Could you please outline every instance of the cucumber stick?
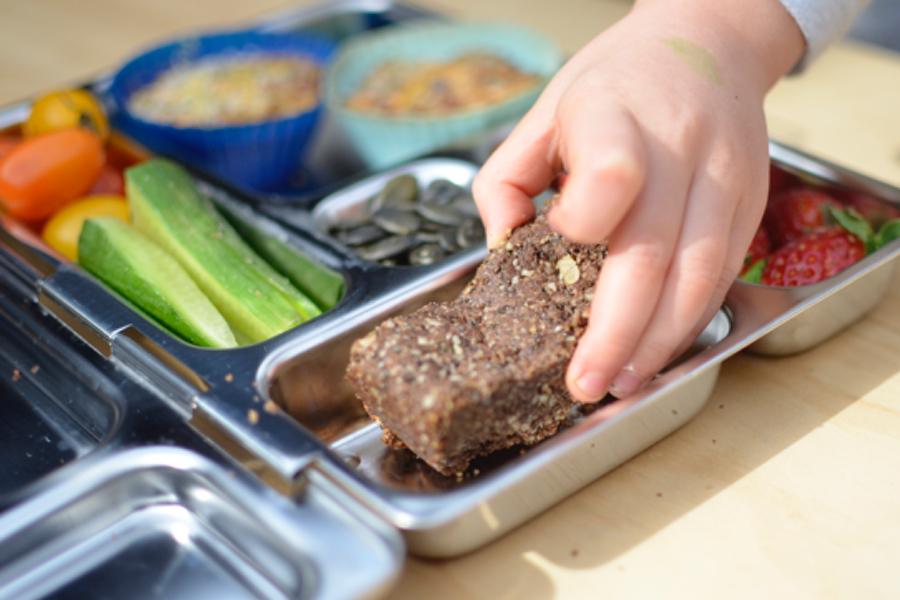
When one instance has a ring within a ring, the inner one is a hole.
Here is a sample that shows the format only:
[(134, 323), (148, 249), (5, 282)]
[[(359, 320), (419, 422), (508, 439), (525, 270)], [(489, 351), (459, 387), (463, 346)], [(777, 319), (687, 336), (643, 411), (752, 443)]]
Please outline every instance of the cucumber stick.
[(262, 341), (290, 329), (318, 312), (297, 310), (297, 305), (315, 305), (281, 277), (277, 279), (265, 270), (264, 261), (244, 244), (237, 243), (238, 235), (208, 201), (201, 197), (187, 171), (173, 162), (163, 159), (153, 159), (125, 170), (126, 190), (135, 227), (171, 254), (184, 268), (219, 310), (240, 338), (255, 342)]
[(344, 291), (344, 279), (342, 275), (322, 265), (290, 245), (275, 237), (258, 230), (251, 230), (248, 225), (246, 232), (240, 224), (235, 226), (250, 244), (270, 265), (278, 266), (278, 271), (286, 276), (288, 280), (315, 302), (317, 307), (323, 311), (331, 309), (340, 301)]
[[(263, 277), (281, 292), (305, 321), (321, 314), (321, 310), (318, 305), (302, 292), (295, 287), (292, 282), (278, 271), (250, 245), (244, 239), (227, 220), (223, 220), (221, 230), (224, 241), (230, 245), (239, 255), (244, 256), (246, 262), (256, 268)], [(200, 198), (203, 202), (208, 204), (210, 210), (216, 210), (208, 199)]]
[(78, 245), (78, 263), (167, 328), (187, 341), (203, 346), (215, 348), (228, 348), (238, 346), (232, 331), (217, 309), (178, 262), (165, 251), (131, 226), (116, 218), (105, 217), (86, 220), (80, 234)]
[(288, 243), (279, 238), (277, 233), (267, 231), (243, 218), (238, 211), (224, 205), (220, 211), (242, 238), (270, 265), (289, 280), (295, 287), (315, 302), (322, 311), (329, 310), (335, 306), (343, 296), (345, 284), (343, 276), (338, 272), (320, 263)]

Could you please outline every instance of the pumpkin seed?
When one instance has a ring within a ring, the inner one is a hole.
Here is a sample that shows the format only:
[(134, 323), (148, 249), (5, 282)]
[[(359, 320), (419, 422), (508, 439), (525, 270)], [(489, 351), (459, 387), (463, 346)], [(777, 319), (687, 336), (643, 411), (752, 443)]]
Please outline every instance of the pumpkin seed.
[(343, 211), (340, 215), (336, 222), (330, 224), (331, 230), (345, 230), (364, 225), (371, 222), (371, 215), (367, 208), (363, 206), (357, 207), (352, 210)]
[(409, 252), (409, 260), (412, 265), (419, 266), (430, 265), (445, 257), (448, 253), (440, 245), (431, 243), (421, 245)]
[(416, 204), (416, 212), (424, 218), (428, 220), (442, 225), (457, 226), (461, 224), (465, 218), (463, 214), (448, 205), (444, 205), (421, 203)]
[(419, 244), (418, 240), (412, 235), (400, 235), (389, 237), (367, 246), (361, 247), (358, 250), (362, 258), (373, 261), (379, 261), (394, 257), (413, 248)]
[(473, 217), (465, 220), (455, 231), (455, 240), (460, 248), (467, 248), (485, 239), (485, 230), (481, 220)]
[(338, 241), (352, 248), (364, 259), (387, 265), (428, 265), (444, 258), (449, 254), (483, 241), (485, 233), (475, 203), (470, 192), (446, 179), (433, 180), (420, 196), (417, 178), (407, 174), (393, 178), (376, 194), (351, 214), (344, 215), (331, 227), (330, 232)]
[(379, 227), (388, 232), (400, 235), (404, 235), (413, 233), (419, 228), (420, 220), (414, 213), (392, 207), (385, 206), (381, 208), (372, 215), (372, 221)]
[(444, 227), (440, 232), (439, 244), (448, 252), (454, 252), (460, 249), (457, 243), (457, 228), (451, 227)]
[(466, 216), (475, 217), (480, 217), (480, 213), (472, 195), (465, 191), (456, 197), (448, 206), (460, 213)]
[(427, 229), (425, 223), (415, 234), (419, 241), (425, 243), (439, 243), (442, 236), (442, 230), (438, 228), (434, 229)]
[(454, 183), (446, 179), (436, 179), (429, 184), (424, 193), (421, 201), (425, 203), (444, 205), (448, 204), (465, 191)]
[(404, 208), (412, 210), (418, 195), (418, 183), (415, 177), (409, 174), (406, 174), (395, 177), (387, 182), (382, 190), (370, 199), (368, 208), (371, 215), (383, 207)]
[(333, 234), (336, 239), (342, 243), (349, 246), (359, 246), (371, 243), (385, 236), (385, 230), (372, 223), (369, 223), (348, 229), (335, 230)]

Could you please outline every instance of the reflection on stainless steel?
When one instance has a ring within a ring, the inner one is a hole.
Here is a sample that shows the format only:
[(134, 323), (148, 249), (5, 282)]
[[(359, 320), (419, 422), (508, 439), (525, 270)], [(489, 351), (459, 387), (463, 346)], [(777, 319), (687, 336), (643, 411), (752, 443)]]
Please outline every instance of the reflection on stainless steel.
[[(269, 492), (247, 477), (239, 476), (214, 460), (183, 448), (152, 446), (88, 458), (68, 468), (65, 479), (54, 487), (38, 491), (30, 501), (0, 515), (0, 598), (23, 600), (62, 593), (65, 597), (156, 598), (184, 599), (205, 598), (357, 598), (386, 588), (396, 575), (403, 547), (396, 536), (366, 519), (361, 520), (325, 496), (312, 493), (292, 503)], [(354, 564), (354, 577), (345, 577), (340, 564)]]
[[(64, 344), (51, 342), (55, 336), (68, 334), (56, 322), (36, 319), (39, 314), (34, 303), (13, 303), (14, 294), (0, 277), (0, 398), (4, 407), (0, 423), (0, 508), (15, 503), (23, 488), (51, 472), (89, 453), (110, 436), (117, 424), (120, 407), (124, 400), (119, 389), (98, 367), (76, 353), (68, 351)], [(63, 339), (77, 343), (77, 337), (69, 335)]]
[[(748, 350), (757, 354), (769, 356), (784, 356), (806, 351), (839, 333), (861, 319), (878, 305), (887, 293), (895, 275), (897, 264), (894, 260), (871, 265), (869, 269), (845, 280), (842, 284), (837, 281), (823, 282), (837, 292), (823, 298), (798, 298), (798, 303), (778, 320), (782, 322), (749, 346)], [(766, 293), (760, 290), (734, 289), (731, 297), (743, 296), (747, 298), (759, 298)], [(738, 282), (736, 288), (751, 287)]]

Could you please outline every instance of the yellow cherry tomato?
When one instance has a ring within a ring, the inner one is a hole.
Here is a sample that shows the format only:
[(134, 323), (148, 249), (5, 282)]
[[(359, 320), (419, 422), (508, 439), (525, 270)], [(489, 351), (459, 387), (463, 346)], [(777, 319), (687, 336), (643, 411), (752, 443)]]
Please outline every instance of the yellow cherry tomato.
[(30, 116), (22, 126), (23, 135), (27, 138), (36, 136), (54, 130), (78, 127), (87, 129), (95, 133), (105, 142), (109, 135), (109, 125), (107, 116), (102, 106), (95, 96), (85, 89), (73, 89), (49, 93), (34, 102)]
[(89, 196), (66, 205), (47, 221), (42, 231), (42, 238), (53, 248), (72, 261), (77, 261), (78, 240), (84, 221), (90, 218), (105, 216), (115, 217), (125, 222), (129, 222), (129, 210), (127, 201), (123, 196)]

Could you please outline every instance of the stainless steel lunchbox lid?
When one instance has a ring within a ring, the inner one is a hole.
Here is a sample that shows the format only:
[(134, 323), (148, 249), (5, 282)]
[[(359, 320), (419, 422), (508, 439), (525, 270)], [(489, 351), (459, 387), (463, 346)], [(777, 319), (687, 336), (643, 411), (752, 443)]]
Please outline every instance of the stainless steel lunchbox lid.
[[(0, 598), (25, 599), (59, 595), (88, 596), (194, 598), (197, 594), (241, 598), (288, 598), (347, 599), (379, 597), (398, 576), (406, 550), (399, 532), (358, 505), (322, 487), (308, 486), (289, 497), (279, 494), (214, 447), (186, 424), (183, 408), (115, 356), (106, 359), (15, 289), (3, 260), (0, 264), (0, 387), (5, 409), (1, 427), (4, 462), (0, 469)], [(0, 256), (9, 257), (1, 243)]]

